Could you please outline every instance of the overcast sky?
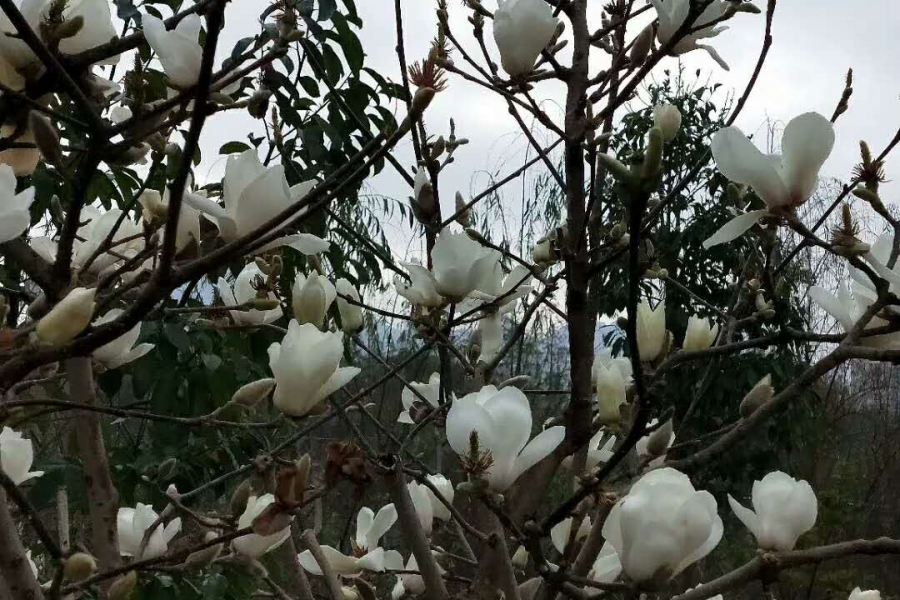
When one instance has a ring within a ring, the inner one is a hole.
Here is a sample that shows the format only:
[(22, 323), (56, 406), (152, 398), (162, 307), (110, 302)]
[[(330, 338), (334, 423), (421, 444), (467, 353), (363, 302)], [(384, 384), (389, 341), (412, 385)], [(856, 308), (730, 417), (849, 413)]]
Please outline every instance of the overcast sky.
[[(755, 90), (736, 124), (749, 133), (765, 131), (767, 119), (783, 123), (802, 112), (815, 111), (830, 116), (841, 94), (847, 69), (854, 69), (854, 93), (849, 111), (838, 120), (836, 146), (822, 174), (847, 179), (858, 158), (858, 141), (865, 138), (877, 154), (900, 126), (900, 45), (896, 38), (900, 31), (900, 0), (780, 0), (776, 11), (773, 48)], [(441, 192), (444, 202), (451, 202), (456, 189), (468, 196), (481, 190), (490, 182), (484, 171), (505, 173), (521, 164), (527, 144), (501, 99), (475, 85), (453, 76), (448, 90), (438, 95), (425, 116), (431, 134), (447, 133), (450, 116), (457, 122), (457, 135), (471, 139), (442, 177)], [(740, 14), (729, 23), (730, 29), (711, 42), (731, 66), (727, 73), (699, 50), (681, 58), (689, 73), (700, 68), (726, 89), (741, 92), (755, 64), (762, 41), (764, 16)], [(394, 0), (356, 0), (364, 26), (360, 35), (367, 57), (367, 66), (397, 80), (399, 68), (395, 52)], [(435, 31), (434, 1), (429, 0), (403, 0), (407, 57), (410, 61), (424, 57)], [(256, 124), (246, 117), (213, 120), (204, 138), (206, 175), (211, 178), (220, 177), (225, 161), (213, 159), (220, 145)], [(225, 45), (229, 49), (234, 41), (257, 30), (258, 4), (252, 0), (239, 0), (228, 5)], [(389, 167), (367, 183), (371, 192), (402, 198), (409, 194), (408, 188)], [(558, 84), (539, 84), (534, 93), (544, 107), (559, 123), (564, 92)], [(450, 0), (451, 27), (460, 39), (473, 43), (465, 9), (460, 0)], [(398, 148), (397, 155), (405, 166), (414, 161), (408, 142)], [(900, 158), (893, 156), (887, 163), (888, 178), (897, 179), (900, 168)], [(602, 53), (592, 53), (592, 74), (606, 66)], [(596, 0), (590, 29), (599, 27), (601, 2)], [(678, 68), (678, 58), (665, 58), (660, 68)], [(885, 185), (885, 201), (894, 201), (891, 195), (899, 186)], [(483, 0), (488, 9), (496, 9), (496, 0)], [(488, 30), (489, 49), (498, 56)], [(552, 139), (544, 131), (538, 137)], [(764, 0), (755, 0), (763, 8)]]

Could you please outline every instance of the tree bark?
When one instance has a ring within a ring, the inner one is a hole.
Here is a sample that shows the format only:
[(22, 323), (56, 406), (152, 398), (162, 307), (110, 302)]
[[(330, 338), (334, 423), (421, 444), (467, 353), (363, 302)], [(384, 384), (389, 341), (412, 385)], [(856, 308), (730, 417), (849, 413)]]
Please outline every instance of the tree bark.
[(0, 576), (0, 581), (5, 585), (0, 585), (0, 600), (8, 598), (18, 600), (43, 600), (44, 596), (36, 579), (26, 556), (26, 551), (17, 532), (16, 525), (10, 514), (6, 492), (0, 487)]
[[(117, 532), (118, 495), (111, 478), (109, 464), (102, 433), (99, 415), (94, 412), (84, 411), (79, 413), (75, 420), (79, 456), (83, 464), (89, 503), (92, 551), (97, 558), (101, 570), (109, 570), (121, 565)], [(89, 357), (70, 358), (66, 362), (66, 369), (72, 400), (91, 407), (96, 403), (92, 367)]]

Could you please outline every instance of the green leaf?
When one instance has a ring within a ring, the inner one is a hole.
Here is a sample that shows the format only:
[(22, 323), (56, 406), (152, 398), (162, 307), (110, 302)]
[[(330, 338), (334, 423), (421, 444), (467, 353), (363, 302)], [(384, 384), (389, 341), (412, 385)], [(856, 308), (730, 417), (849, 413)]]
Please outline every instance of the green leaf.
[(318, 10), (317, 21), (326, 21), (331, 19), (337, 8), (335, 0), (318, 0)]
[(221, 146), (219, 150), (219, 154), (226, 155), (228, 154), (241, 153), (251, 148), (249, 145), (243, 142), (235, 141), (230, 141)]

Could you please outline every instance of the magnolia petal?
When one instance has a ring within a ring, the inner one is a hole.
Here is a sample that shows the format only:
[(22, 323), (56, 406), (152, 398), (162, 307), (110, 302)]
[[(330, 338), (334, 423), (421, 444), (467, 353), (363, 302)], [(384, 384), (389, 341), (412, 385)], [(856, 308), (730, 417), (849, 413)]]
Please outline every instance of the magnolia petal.
[(371, 550), (377, 546), (380, 539), (393, 525), (397, 520), (397, 510), (393, 504), (388, 504), (381, 508), (376, 515), (366, 535), (366, 548)]
[(551, 454), (562, 442), (565, 437), (565, 427), (561, 426), (554, 426), (543, 431), (528, 443), (516, 459), (513, 469), (512, 479), (513, 481), (533, 466)]
[(714, 134), (711, 144), (712, 153), (720, 172), (733, 182), (750, 185), (769, 207), (781, 206), (788, 203), (788, 192), (779, 173), (768, 158), (737, 128), (732, 126), (723, 128)]
[(760, 527), (760, 521), (758, 516), (754, 511), (747, 508), (742, 505), (729, 494), (727, 499), (732, 510), (737, 517), (744, 525), (755, 537), (759, 537)]
[(808, 289), (808, 293), (812, 300), (840, 323), (845, 332), (849, 331), (853, 328), (854, 320), (851, 314), (849, 307), (844, 305), (839, 299), (822, 288), (818, 286), (812, 286)]
[(749, 211), (732, 219), (724, 225), (709, 238), (703, 242), (703, 248), (708, 249), (714, 246), (729, 242), (740, 237), (757, 223), (767, 214), (768, 210), (758, 210), (754, 211)]
[(835, 141), (835, 133), (831, 121), (814, 111), (796, 116), (785, 127), (782, 139), (782, 172), (794, 204), (801, 204), (814, 192), (818, 179), (818, 172), (831, 152)]

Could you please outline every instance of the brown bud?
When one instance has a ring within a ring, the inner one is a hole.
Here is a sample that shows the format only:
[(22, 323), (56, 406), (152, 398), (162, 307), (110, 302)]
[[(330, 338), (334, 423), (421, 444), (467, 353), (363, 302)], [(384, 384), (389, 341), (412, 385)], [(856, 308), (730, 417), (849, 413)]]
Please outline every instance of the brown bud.
[(32, 110), (29, 114), (29, 126), (34, 136), (35, 143), (45, 160), (52, 165), (59, 167), (63, 164), (63, 157), (61, 148), (59, 135), (49, 118), (42, 114)]
[(251, 479), (245, 479), (234, 491), (231, 497), (229, 505), (232, 515), (237, 516), (242, 515), (246, 508), (248, 500), (252, 491)]
[(644, 63), (653, 43), (654, 35), (653, 26), (651, 23), (641, 31), (635, 39), (629, 57), (633, 66), (640, 66)]
[[(184, 568), (190, 570), (202, 568), (211, 564), (217, 559), (223, 548), (223, 544), (220, 543), (192, 553), (186, 559), (183, 564)], [(204, 541), (209, 542), (219, 537), (217, 532), (209, 531), (204, 534)]]
[(646, 448), (649, 455), (656, 457), (664, 455), (668, 451), (673, 430), (672, 420), (671, 419), (653, 432), (649, 437)]
[(277, 299), (265, 298), (257, 298), (253, 300), (252, 305), (253, 309), (262, 311), (266, 311), (275, 309), (279, 307), (280, 303)]
[(131, 571), (126, 574), (118, 578), (109, 588), (107, 595), (107, 600), (127, 600), (131, 598), (136, 586), (138, 579), (136, 571)]
[(67, 558), (64, 565), (64, 574), (67, 581), (74, 582), (78, 582), (86, 579), (94, 574), (98, 568), (95, 559), (88, 554), (82, 552), (78, 552)]
[(75, 36), (83, 29), (84, 23), (84, 17), (80, 15), (76, 15), (75, 17), (67, 18), (64, 22), (54, 29), (53, 34), (56, 39), (59, 40), (67, 39)]

